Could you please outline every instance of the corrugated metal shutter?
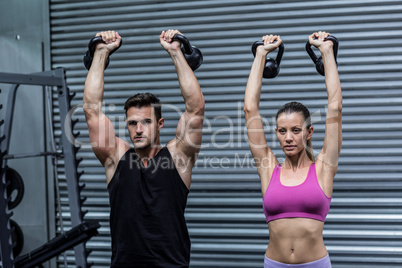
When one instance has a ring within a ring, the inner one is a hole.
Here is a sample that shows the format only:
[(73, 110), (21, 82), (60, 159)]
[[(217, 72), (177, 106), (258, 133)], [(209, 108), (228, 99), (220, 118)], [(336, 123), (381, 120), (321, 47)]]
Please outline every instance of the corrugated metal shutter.
[[(373, 0), (369, 1), (248, 1), (244, 0), (162, 1), (71, 1), (51, 0), (51, 35), (52, 67), (66, 67), (70, 90), (77, 93), (72, 105), (81, 104), (86, 73), (82, 61), (88, 41), (97, 31), (115, 29), (124, 37), (124, 43), (120, 50), (111, 57), (111, 63), (106, 72), (105, 109), (125, 138), (122, 105), (127, 97), (137, 92), (149, 91), (159, 96), (163, 102), (184, 109), (173, 65), (166, 52), (160, 47), (158, 37), (161, 31), (170, 28), (179, 28), (204, 54), (204, 63), (196, 73), (206, 98), (206, 120), (203, 140), (204, 144), (195, 168), (186, 213), (192, 244), (191, 267), (261, 267), (269, 236), (262, 209), (259, 180), (248, 147), (242, 108), (245, 88), (252, 61), (251, 44), (267, 33), (280, 34), (286, 46), (279, 76), (272, 80), (264, 80), (260, 110), (267, 119), (267, 132), (273, 130), (273, 117), (280, 105), (290, 100), (298, 100), (306, 104), (315, 115), (313, 144), (317, 151), (323, 143), (326, 94), (323, 77), (318, 75), (304, 48), (308, 35), (317, 30), (329, 31), (341, 41), (338, 61), (344, 99), (343, 124), (343, 145), (338, 172), (335, 180), (334, 195), (324, 231), (324, 238), (334, 267), (402, 267), (402, 21), (402, 1)], [(89, 257), (96, 267), (108, 267), (110, 258), (109, 211), (104, 171), (88, 146), (84, 145), (78, 154), (84, 159), (78, 167), (85, 172), (81, 180), (87, 184), (83, 193), (87, 198), (84, 209), (88, 210), (87, 218), (101, 220), (100, 235), (88, 241), (87, 247), (93, 250)], [(173, 138), (179, 114), (165, 105), (164, 114), (166, 122), (161, 141), (164, 145)], [(74, 116), (80, 120), (75, 129), (81, 132), (79, 141), (88, 143), (88, 136), (82, 110), (78, 109)], [(268, 140), (279, 158), (283, 155), (272, 134), (267, 134)], [(67, 207), (66, 194), (62, 203)], [(68, 225), (68, 213), (64, 219)]]

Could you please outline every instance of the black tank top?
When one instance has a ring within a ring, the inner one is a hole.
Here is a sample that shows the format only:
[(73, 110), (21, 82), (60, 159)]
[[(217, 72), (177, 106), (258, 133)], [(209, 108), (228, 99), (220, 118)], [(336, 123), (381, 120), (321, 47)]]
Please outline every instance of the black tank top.
[(159, 151), (157, 155), (148, 161), (146, 168), (133, 148), (129, 149), (120, 160), (114, 175), (108, 186), (109, 197), (111, 209), (110, 221), (112, 244), (112, 256), (111, 267), (161, 267), (165, 268), (188, 267), (190, 255), (190, 241), (184, 215), (185, 208), (189, 191), (176, 169), (171, 155), (165, 146)]

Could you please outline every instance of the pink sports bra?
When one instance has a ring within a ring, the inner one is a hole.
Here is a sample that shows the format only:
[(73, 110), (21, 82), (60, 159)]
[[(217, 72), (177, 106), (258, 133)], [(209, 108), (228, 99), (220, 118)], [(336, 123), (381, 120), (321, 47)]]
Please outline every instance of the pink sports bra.
[(295, 186), (286, 186), (281, 183), (280, 178), (280, 171), (281, 165), (277, 165), (274, 170), (269, 184), (263, 199), (263, 208), (267, 221), (267, 222), (278, 219), (287, 218), (295, 218), (295, 217), (315, 219), (324, 222), (329, 210), (332, 196), (331, 197), (327, 197), (321, 188), (318, 182), (316, 173), (315, 164), (313, 163), (310, 167), (305, 181), (299, 185)]

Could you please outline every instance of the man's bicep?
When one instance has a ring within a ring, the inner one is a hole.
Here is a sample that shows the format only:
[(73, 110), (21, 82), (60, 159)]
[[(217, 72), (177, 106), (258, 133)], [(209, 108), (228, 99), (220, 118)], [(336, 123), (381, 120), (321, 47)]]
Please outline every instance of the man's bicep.
[(106, 160), (114, 155), (116, 151), (117, 145), (117, 139), (113, 125), (109, 119), (103, 114), (98, 115), (88, 115), (86, 116), (91, 146), (96, 156), (103, 165), (105, 164)]
[(184, 153), (189, 156), (199, 152), (201, 147), (202, 137), (203, 115), (196, 115), (192, 114), (184, 113), (180, 119), (177, 127), (176, 134), (175, 142), (178, 149)]

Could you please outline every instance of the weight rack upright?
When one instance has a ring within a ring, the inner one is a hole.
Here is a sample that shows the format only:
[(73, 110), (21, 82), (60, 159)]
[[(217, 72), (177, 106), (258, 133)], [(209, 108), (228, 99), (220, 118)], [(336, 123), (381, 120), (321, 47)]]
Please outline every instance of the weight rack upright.
[[(0, 73), (0, 83), (13, 84), (11, 88), (6, 111), (5, 120), (0, 120), (0, 127), (3, 127), (4, 133), (0, 135), (0, 174), (1, 174), (0, 187), (0, 255), (3, 268), (14, 268), (14, 260), (12, 252), (14, 245), (10, 244), (12, 231), (9, 223), (13, 213), (8, 210), (8, 203), (11, 197), (7, 198), (6, 187), (6, 180), (5, 176), (7, 167), (6, 163), (13, 117), (13, 111), (17, 90), (21, 84), (25, 85), (29, 85), (57, 87), (57, 93), (59, 105), (61, 122), (67, 118), (71, 105), (71, 100), (75, 94), (70, 94), (67, 86), (64, 68), (59, 68), (55, 70), (31, 74)], [(80, 133), (74, 134), (71, 132), (76, 121), (67, 120), (61, 123), (61, 133), (62, 154), (64, 157), (64, 162), (72, 227), (80, 225), (86, 212), (81, 211), (81, 207), (85, 199), (81, 198), (80, 194), (85, 185), (79, 185), (79, 177), (83, 174), (77, 172), (77, 167), (80, 161), (76, 159), (76, 155), (79, 148), (70, 142), (68, 135), (70, 132), (75, 139)], [(85, 247), (84, 242), (74, 247), (76, 267), (82, 268), (86, 268), (90, 266), (87, 262), (87, 257), (89, 253)], [(44, 156), (54, 154), (56, 152), (44, 152), (36, 156)]]

